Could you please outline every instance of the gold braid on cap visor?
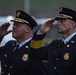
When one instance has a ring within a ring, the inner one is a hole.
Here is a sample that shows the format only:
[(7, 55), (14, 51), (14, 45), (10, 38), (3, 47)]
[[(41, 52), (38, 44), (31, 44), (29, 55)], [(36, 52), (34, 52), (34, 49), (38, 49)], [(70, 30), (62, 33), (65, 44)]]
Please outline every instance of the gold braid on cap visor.
[(19, 22), (23, 22), (24, 24), (24, 22), (28, 24), (29, 24), (29, 22), (25, 20), (19, 18), (15, 18), (14, 20)]
[(72, 20), (73, 17), (63, 14), (59, 14), (58, 17), (61, 18), (71, 18)]

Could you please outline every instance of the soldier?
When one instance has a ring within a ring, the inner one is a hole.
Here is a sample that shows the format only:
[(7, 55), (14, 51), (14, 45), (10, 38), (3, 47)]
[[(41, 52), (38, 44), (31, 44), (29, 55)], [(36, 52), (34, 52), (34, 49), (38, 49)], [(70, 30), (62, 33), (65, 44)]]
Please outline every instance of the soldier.
[[(14, 40), (7, 42), (5, 46), (1, 47), (0, 48), (0, 54), (1, 66), (2, 70), (1, 71), (1, 75), (38, 75), (36, 74), (44, 75), (45, 71), (42, 61), (35, 62), (34, 60), (31, 60), (30, 56), (29, 58), (29, 54), (30, 48), (29, 48), (31, 37), (32, 39), (32, 30), (36, 25), (37, 27), (37, 24), (35, 20), (29, 15), (25, 12), (21, 10), (17, 10), (16, 12), (16, 16), (14, 20), (10, 20), (13, 22), (14, 22), (13, 27), (12, 35), (16, 40), (16, 41)], [(11, 31), (7, 31), (7, 27), (8, 28), (10, 24), (8, 23), (3, 24), (0, 28), (0, 41), (2, 40), (4, 36), (10, 32)], [(33, 73), (34, 71), (32, 73), (31, 69), (32, 71), (34, 68), (36, 72), (38, 72), (37, 74)], [(37, 70), (36, 67), (33, 67), (37, 65), (38, 65), (37, 69), (38, 68)], [(40, 68), (43, 70), (38, 69)], [(33, 64), (34, 63), (36, 64)]]
[[(46, 23), (45, 21), (45, 24), (41, 26), (41, 28), (36, 32), (34, 34), (33, 38), (32, 38), (30, 46), (31, 46), (30, 55), (32, 59), (39, 60), (48, 60), (48, 75), (75, 75), (76, 73), (76, 35), (75, 31), (76, 25), (76, 11), (73, 10), (68, 8), (62, 7), (59, 9), (59, 13), (57, 17), (47, 21)], [(57, 24), (57, 32), (61, 34), (62, 34), (63, 38), (64, 39), (58, 40), (60, 39), (57, 39), (51, 42), (49, 45), (42, 47), (42, 43), (43, 39), (44, 38), (46, 33), (50, 31), (53, 25), (53, 23), (56, 19), (58, 21)], [(63, 45), (62, 43), (63, 41)]]

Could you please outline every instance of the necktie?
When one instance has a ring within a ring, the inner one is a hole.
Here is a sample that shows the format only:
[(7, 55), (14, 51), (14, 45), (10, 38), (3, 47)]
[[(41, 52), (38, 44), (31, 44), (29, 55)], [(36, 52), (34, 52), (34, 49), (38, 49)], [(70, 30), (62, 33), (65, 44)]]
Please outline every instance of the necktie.
[(61, 47), (64, 45), (64, 41), (63, 40), (60, 44), (60, 48)]
[(19, 46), (19, 44), (16, 44), (16, 46), (14, 50), (14, 52), (18, 50)]

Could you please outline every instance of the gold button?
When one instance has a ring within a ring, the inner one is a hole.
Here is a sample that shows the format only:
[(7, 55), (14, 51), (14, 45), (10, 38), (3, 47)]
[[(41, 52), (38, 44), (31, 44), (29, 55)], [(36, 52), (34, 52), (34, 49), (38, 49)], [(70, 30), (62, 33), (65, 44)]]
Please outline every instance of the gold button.
[(6, 63), (4, 66), (7, 67)]
[(67, 45), (67, 47), (70, 47), (70, 45)]
[(56, 69), (56, 67), (53, 68)]
[(7, 74), (10, 75), (10, 73)]
[(24, 48), (28, 48), (28, 46), (27, 46)]
[(12, 68), (12, 66), (9, 67)]
[(4, 72), (2, 70), (2, 74), (4, 74)]
[(58, 58), (55, 59), (58, 60)]
[(5, 57), (7, 57), (7, 54), (4, 54)]
[(14, 43), (13, 46), (15, 45)]

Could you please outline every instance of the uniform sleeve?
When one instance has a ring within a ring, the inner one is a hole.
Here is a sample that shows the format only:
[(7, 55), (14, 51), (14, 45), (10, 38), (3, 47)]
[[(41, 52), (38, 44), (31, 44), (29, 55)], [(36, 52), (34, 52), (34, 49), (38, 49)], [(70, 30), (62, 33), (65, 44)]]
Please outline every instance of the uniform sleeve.
[(36, 31), (31, 41), (30, 48), (30, 57), (34, 59), (35, 61), (35, 59), (38, 60), (46, 60), (47, 56), (47, 47), (46, 46), (42, 47), (44, 36), (45, 38), (45, 34), (41, 35), (37, 35), (36, 33), (37, 33)]
[(35, 32), (33, 37), (31, 41), (30, 47), (36, 49), (40, 48), (40, 46), (41, 48), (43, 44), (43, 40), (45, 36), (45, 34), (40, 35), (42, 34), (38, 35), (40, 34), (37, 35), (37, 32)]

